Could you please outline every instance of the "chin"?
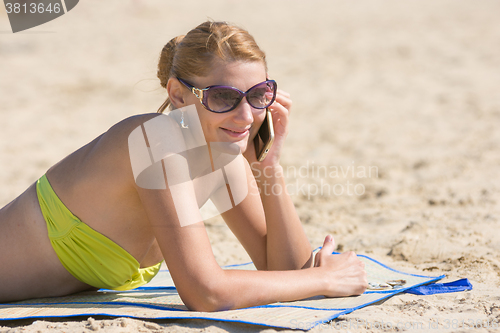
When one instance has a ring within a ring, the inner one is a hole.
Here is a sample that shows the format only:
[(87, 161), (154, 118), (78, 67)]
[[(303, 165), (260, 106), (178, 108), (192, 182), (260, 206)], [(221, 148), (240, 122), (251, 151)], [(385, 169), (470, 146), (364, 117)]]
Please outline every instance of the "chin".
[(245, 141), (241, 141), (233, 142), (237, 145), (238, 145), (241, 151), (241, 154), (245, 153), (246, 149), (247, 151), (248, 144), (247, 140), (243, 140)]

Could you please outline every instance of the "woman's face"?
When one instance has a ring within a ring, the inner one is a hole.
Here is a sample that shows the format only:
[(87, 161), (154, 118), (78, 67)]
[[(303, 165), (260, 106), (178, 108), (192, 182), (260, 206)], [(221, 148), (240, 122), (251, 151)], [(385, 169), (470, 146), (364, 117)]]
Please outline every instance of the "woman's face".
[[(224, 113), (216, 113), (206, 110), (197, 97), (186, 88), (185, 101), (187, 105), (195, 104), (204, 133), (207, 142), (232, 142), (236, 144), (240, 147), (242, 153), (246, 151), (249, 141), (254, 138), (265, 118), (265, 109), (254, 109), (244, 97), (234, 110)], [(266, 80), (266, 71), (263, 63), (255, 61), (251, 62), (236, 61), (228, 63), (218, 61), (212, 68), (211, 72), (208, 76), (202, 77), (197, 77), (190, 79), (190, 83), (200, 89), (208, 86), (217, 85), (222, 85), (235, 87), (242, 91), (246, 91), (255, 85)]]

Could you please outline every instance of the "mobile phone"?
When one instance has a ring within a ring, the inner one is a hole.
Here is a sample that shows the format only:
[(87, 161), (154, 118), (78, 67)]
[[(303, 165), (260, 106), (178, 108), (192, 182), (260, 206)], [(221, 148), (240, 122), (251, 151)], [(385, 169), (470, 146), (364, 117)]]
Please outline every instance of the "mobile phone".
[(260, 162), (264, 160), (268, 153), (273, 143), (274, 139), (274, 130), (271, 111), (266, 107), (266, 117), (254, 139), (254, 143), (257, 159)]

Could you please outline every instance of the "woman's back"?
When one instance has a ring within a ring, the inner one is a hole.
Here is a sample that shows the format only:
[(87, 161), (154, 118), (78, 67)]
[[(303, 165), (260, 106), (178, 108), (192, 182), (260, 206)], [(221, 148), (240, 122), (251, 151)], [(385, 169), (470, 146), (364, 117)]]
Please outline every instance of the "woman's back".
[[(148, 219), (135, 189), (128, 148), (128, 137), (131, 131), (144, 122), (158, 115), (151, 114), (135, 116), (126, 119), (112, 127), (105, 133), (87, 145), (78, 150), (47, 171), (47, 176), (55, 192), (70, 211), (93, 229), (106, 236), (122, 247), (142, 264), (148, 250), (155, 238), (149, 226)], [(147, 266), (158, 263), (159, 257), (152, 261), (148, 260), (143, 264)]]
[[(142, 123), (158, 115), (150, 114), (128, 118), (112, 127), (105, 133), (59, 162), (47, 171), (46, 176), (53, 190), (66, 208), (88, 226), (110, 239), (130, 254), (144, 267), (155, 265), (163, 259), (135, 188), (128, 151), (127, 138), (131, 131)], [(29, 297), (60, 295), (89, 288), (89, 286), (73, 279), (60, 263), (47, 235), (47, 225), (41, 211), (35, 183), (17, 198), (0, 210), (0, 252), (9, 256), (0, 256), (0, 267), (9, 267), (3, 275), (0, 291), (0, 300), (23, 299), (25, 294)], [(30, 272), (34, 273), (29, 289), (24, 283), (18, 287), (19, 276), (29, 279)], [(62, 274), (68, 280), (61, 284), (68, 288), (61, 288), (54, 280)], [(51, 292), (51, 286), (59, 286)], [(27, 266), (32, 268), (27, 271)]]

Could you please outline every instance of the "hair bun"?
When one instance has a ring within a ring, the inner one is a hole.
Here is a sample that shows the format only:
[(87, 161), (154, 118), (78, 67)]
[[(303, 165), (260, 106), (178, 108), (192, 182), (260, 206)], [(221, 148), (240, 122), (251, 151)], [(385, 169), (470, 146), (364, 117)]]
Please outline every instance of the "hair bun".
[(166, 88), (168, 80), (170, 76), (171, 71), (177, 46), (181, 42), (185, 35), (181, 35), (171, 39), (163, 48), (161, 52), (159, 61), (158, 66), (157, 76), (160, 80), (160, 83), (163, 88)]

